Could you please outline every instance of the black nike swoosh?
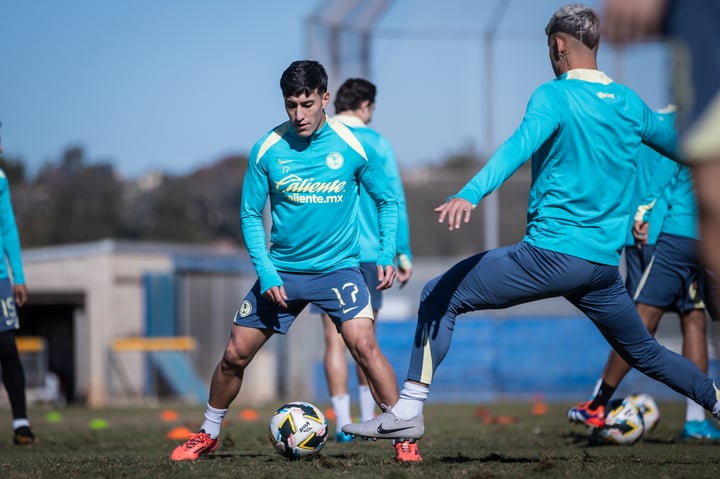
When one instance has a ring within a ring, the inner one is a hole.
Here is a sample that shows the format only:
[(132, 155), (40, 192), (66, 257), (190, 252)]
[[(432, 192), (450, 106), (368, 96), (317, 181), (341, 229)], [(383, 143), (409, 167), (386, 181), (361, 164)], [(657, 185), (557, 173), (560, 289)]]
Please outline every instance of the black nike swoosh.
[(405, 427), (393, 429), (384, 429), (382, 424), (378, 426), (377, 431), (380, 434), (389, 434), (414, 428), (414, 426)]

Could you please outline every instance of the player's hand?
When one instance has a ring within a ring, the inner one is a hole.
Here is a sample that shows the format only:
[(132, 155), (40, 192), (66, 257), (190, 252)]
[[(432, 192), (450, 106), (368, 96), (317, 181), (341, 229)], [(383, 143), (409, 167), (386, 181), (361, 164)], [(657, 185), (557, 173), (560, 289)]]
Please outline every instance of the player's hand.
[(635, 240), (635, 244), (638, 249), (641, 249), (644, 244), (645, 246), (648, 242), (649, 223), (644, 221), (634, 221), (632, 229), (632, 233)]
[(22, 307), (27, 301), (28, 297), (28, 293), (27, 288), (25, 284), (19, 284), (17, 285), (13, 285), (13, 288), (15, 304), (19, 307)]
[(397, 279), (399, 283), (399, 288), (402, 289), (409, 280), (412, 274), (412, 262), (406, 254), (401, 253), (398, 257)]
[(288, 298), (283, 284), (278, 286), (274, 286), (269, 289), (263, 293), (263, 297), (272, 302), (279, 305), (283, 308), (287, 308), (287, 304), (286, 301)]
[(396, 276), (396, 273), (393, 265), (377, 265), (378, 275), (378, 279), (379, 283), (376, 289), (379, 290), (384, 290), (389, 288), (392, 286)]
[(605, 0), (605, 5), (602, 13), (603, 39), (612, 43), (626, 43), (641, 40), (649, 36), (659, 34), (666, 9), (667, 0)]
[(399, 284), (399, 288), (402, 289), (406, 284), (409, 280), (412, 274), (412, 267), (405, 269), (407, 268), (398, 267), (397, 274), (397, 280)]
[(464, 199), (455, 197), (445, 203), (435, 208), (434, 211), (440, 214), (438, 221), (439, 223), (443, 223), (447, 217), (448, 228), (450, 231), (460, 228), (462, 222), (469, 223), (472, 210), (476, 207), (468, 201)]

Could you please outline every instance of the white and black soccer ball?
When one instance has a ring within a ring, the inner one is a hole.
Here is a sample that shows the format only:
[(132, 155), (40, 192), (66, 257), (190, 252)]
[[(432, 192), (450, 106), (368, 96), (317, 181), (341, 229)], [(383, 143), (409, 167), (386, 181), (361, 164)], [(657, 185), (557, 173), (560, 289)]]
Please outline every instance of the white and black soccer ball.
[(274, 412), (269, 423), (269, 438), (274, 448), (280, 455), (289, 459), (303, 459), (312, 457), (318, 454), (325, 445), (328, 434), (327, 420), (319, 409), (311, 403), (299, 401), (285, 404)]
[(600, 429), (598, 433), (602, 439), (613, 444), (626, 445), (631, 445), (637, 442), (642, 436), (645, 430), (642, 416), (637, 406), (631, 401), (627, 399), (617, 399), (611, 401), (608, 405), (608, 412), (606, 416), (606, 422), (604, 427)]
[(656, 427), (660, 419), (660, 413), (659, 408), (654, 398), (647, 394), (643, 393), (636, 393), (630, 395), (626, 398), (634, 403), (638, 408), (643, 418), (645, 432), (650, 432)]

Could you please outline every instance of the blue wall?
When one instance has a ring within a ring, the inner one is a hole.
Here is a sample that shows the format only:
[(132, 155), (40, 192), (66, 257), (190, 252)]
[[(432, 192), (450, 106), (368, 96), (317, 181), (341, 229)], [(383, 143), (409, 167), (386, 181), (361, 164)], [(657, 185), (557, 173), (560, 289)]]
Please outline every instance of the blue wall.
[[(530, 317), (504, 318), (468, 316), (457, 321), (451, 349), (435, 375), (430, 402), (491, 402), (507, 399), (529, 400), (540, 395), (544, 400), (574, 403), (587, 399), (604, 366), (610, 347), (591, 322), (583, 316), (571, 317)], [(377, 325), (377, 333), (381, 348), (392, 364), (401, 383), (405, 377), (409, 361), (409, 354), (415, 328), (415, 321), (381, 321)], [(624, 380), (616, 394), (624, 395), (634, 392), (645, 392), (660, 400), (682, 400), (681, 396), (663, 385), (633, 370)], [(315, 397), (320, 401), (327, 400), (328, 395), (322, 362), (317, 362), (314, 369)], [(351, 399), (355, 404), (357, 387), (353, 370), (350, 383)], [(718, 372), (717, 362), (711, 362), (711, 377)]]

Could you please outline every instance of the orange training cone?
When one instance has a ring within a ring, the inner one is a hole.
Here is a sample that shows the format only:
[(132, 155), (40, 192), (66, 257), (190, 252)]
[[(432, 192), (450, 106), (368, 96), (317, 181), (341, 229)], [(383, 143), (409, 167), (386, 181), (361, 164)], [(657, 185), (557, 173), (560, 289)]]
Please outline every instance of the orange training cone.
[(167, 438), (175, 440), (185, 440), (189, 438), (192, 434), (191, 430), (185, 427), (177, 426), (167, 433)]
[(327, 408), (323, 413), (325, 417), (327, 420), (334, 421), (336, 418), (335, 413), (333, 408)]
[(161, 414), (161, 420), (169, 422), (176, 421), (180, 418), (177, 412), (173, 410), (163, 410)]
[(259, 418), (259, 414), (257, 410), (250, 408), (245, 408), (247, 409), (243, 409), (240, 413), (240, 418), (245, 421), (257, 421)]

